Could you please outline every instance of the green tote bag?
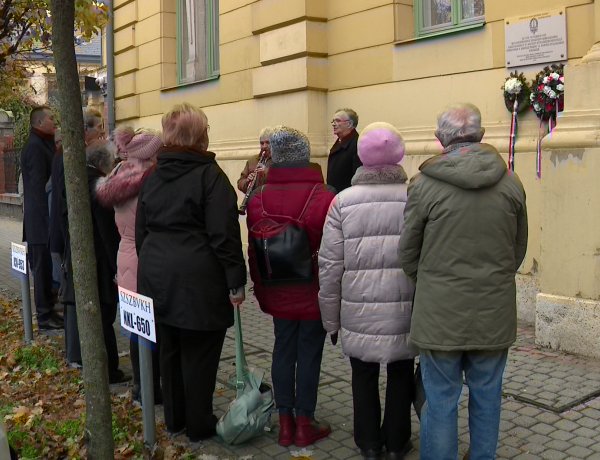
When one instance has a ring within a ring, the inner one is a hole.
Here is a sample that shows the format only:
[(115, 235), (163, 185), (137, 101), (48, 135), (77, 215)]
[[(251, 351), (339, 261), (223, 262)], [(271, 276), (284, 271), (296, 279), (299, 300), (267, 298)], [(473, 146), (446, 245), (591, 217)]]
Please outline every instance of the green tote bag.
[(217, 424), (216, 431), (225, 443), (233, 445), (241, 444), (264, 433), (265, 427), (269, 424), (274, 401), (272, 390), (270, 386), (263, 382), (264, 371), (255, 369), (249, 370), (247, 364), (243, 348), (242, 332), (239, 306), (236, 306), (234, 311), (236, 352), (236, 397), (231, 403), (227, 411), (220, 419)]

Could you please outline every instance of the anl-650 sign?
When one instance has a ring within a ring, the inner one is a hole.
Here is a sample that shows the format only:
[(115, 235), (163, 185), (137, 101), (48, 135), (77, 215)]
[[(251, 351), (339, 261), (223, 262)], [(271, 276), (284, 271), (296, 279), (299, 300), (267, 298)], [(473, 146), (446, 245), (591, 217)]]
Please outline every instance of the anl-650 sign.
[(139, 294), (120, 287), (119, 288), (119, 299), (121, 322), (121, 326), (127, 330), (147, 339), (156, 343), (156, 332), (153, 311), (153, 302), (151, 298)]

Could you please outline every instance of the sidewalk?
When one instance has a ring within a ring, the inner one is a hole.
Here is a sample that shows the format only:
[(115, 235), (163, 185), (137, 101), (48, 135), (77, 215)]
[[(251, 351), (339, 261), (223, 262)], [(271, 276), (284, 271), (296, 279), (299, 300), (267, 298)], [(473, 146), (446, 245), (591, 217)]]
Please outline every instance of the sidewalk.
[[(534, 343), (532, 326), (520, 325), (517, 341), (510, 351), (505, 377), (500, 438), (498, 448), (498, 459), (600, 459), (600, 361), (575, 356), (539, 348)], [(329, 422), (334, 430), (330, 437), (302, 450), (293, 446), (286, 448), (277, 445), (277, 416), (273, 416), (273, 430), (243, 446), (229, 447), (214, 439), (203, 443), (197, 450), (198, 459), (286, 459), (302, 455), (316, 460), (327, 459), (361, 459), (353, 440), (353, 419), (351, 387), (351, 370), (348, 360), (342, 355), (340, 346), (333, 347), (327, 339), (324, 352), (316, 418)], [(242, 318), (248, 365), (265, 369), (269, 377), (273, 341), (272, 320), (261, 312), (252, 296), (243, 305)], [(0, 217), (0, 291), (13, 297), (21, 294), (18, 280), (12, 276), (9, 264), (10, 241), (20, 242), (21, 222)], [(224, 384), (234, 372), (235, 355), (233, 330), (229, 330), (222, 355), (215, 398), (215, 410), (218, 417), (226, 410), (235, 393)], [(462, 457), (468, 447), (467, 390), (465, 386), (459, 409), (459, 449)], [(405, 459), (418, 460), (419, 422), (413, 413), (413, 441), (415, 448)], [(128, 350), (128, 342), (118, 333), (120, 351)], [(186, 437), (178, 437), (173, 443), (186, 443)], [(123, 367), (129, 366), (128, 355), (122, 358)], [(121, 387), (120, 391), (126, 391), (128, 387)]]

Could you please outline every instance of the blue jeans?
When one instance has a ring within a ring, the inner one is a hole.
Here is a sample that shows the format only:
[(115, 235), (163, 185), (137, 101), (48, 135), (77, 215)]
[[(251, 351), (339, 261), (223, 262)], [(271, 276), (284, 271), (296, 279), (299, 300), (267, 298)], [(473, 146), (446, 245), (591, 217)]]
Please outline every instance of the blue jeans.
[(463, 370), (469, 391), (470, 460), (487, 460), (495, 458), (500, 422), (502, 377), (506, 363), (508, 349), (488, 351), (453, 351), (421, 350), (420, 358), (423, 383), (427, 400), (422, 411), (420, 440), (420, 460), (456, 460), (458, 455), (458, 430), (457, 425), (458, 405), (463, 383)]

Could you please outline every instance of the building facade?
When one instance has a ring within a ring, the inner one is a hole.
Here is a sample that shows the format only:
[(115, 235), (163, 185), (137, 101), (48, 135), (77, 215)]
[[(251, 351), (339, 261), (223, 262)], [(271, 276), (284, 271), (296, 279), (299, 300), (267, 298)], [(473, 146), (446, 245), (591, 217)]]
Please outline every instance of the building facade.
[(600, 231), (600, 186), (595, 174), (600, 172), (600, 1), (594, 0), (324, 0), (114, 0), (115, 80), (115, 107), (117, 123), (159, 129), (161, 115), (184, 100), (204, 108), (211, 126), (210, 145), (223, 169), (234, 183), (247, 158), (258, 153), (258, 132), (264, 126), (286, 124), (306, 132), (311, 140), (313, 158), (324, 166), (329, 148), (334, 141), (329, 121), (339, 107), (352, 107), (360, 116), (359, 129), (374, 121), (387, 121), (399, 127), (408, 145), (404, 166), (412, 176), (422, 161), (441, 150), (433, 135), (437, 113), (453, 102), (472, 102), (481, 109), (486, 130), (485, 140), (507, 155), (511, 120), (500, 88), (511, 71), (523, 72), (529, 80), (549, 62), (509, 67), (506, 49), (507, 25), (516, 18), (555, 16), (565, 27), (566, 54), (553, 62), (565, 63), (565, 106), (552, 133), (541, 141), (541, 179), (536, 174), (536, 153), (541, 123), (531, 111), (520, 116), (514, 167), (524, 183), (528, 198), (530, 238), (528, 252), (519, 274), (519, 315), (524, 321), (535, 322), (538, 343), (578, 353), (600, 356)]

